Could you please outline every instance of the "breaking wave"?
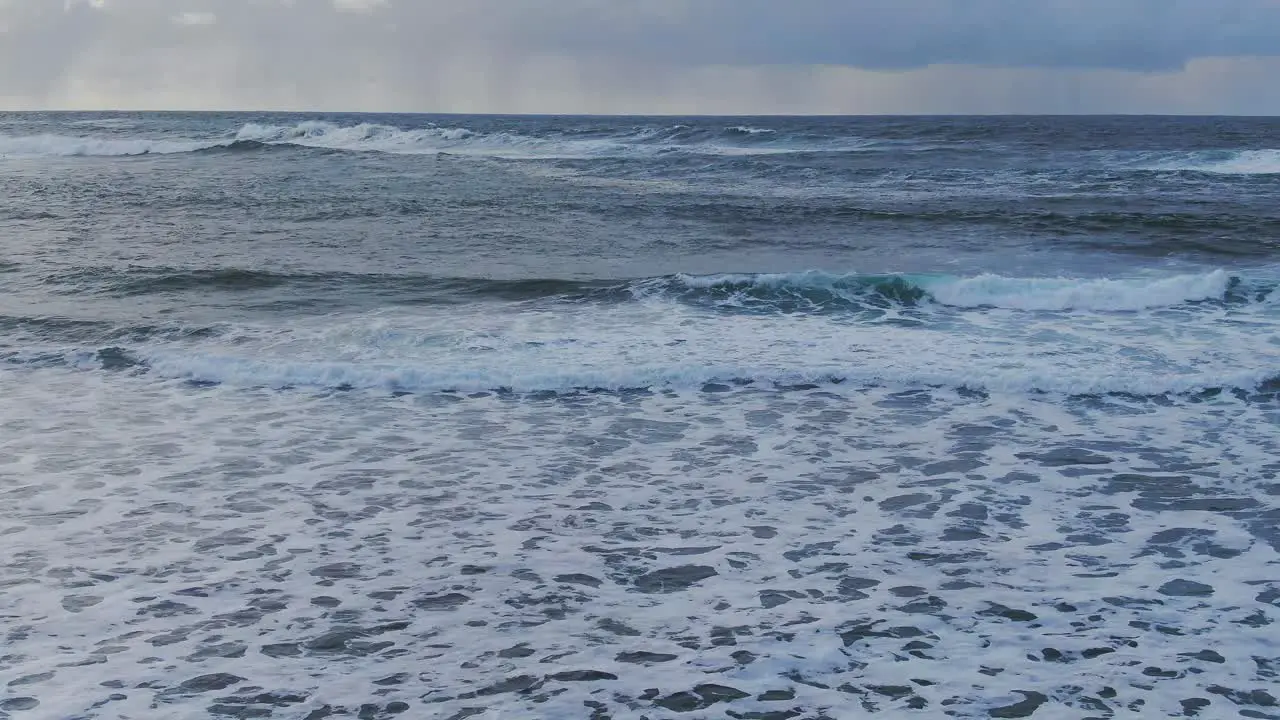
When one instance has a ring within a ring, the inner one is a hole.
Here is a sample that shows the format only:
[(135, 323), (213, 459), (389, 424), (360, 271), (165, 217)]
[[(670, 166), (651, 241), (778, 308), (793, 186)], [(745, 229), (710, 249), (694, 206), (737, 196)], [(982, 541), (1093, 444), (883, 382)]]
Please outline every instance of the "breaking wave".
[(1256, 149), (1254, 150), (1199, 152), (1160, 157), (1151, 165), (1151, 169), (1170, 171), (1183, 171), (1230, 175), (1271, 175), (1280, 174), (1280, 149)]
[(637, 283), (641, 294), (654, 291), (679, 295), (694, 291), (728, 300), (804, 298), (817, 302), (873, 296), (906, 305), (927, 301), (958, 308), (1001, 308), (1032, 311), (1135, 311), (1203, 301), (1227, 299), (1228, 291), (1240, 285), (1241, 280), (1220, 269), (1209, 273), (1156, 278), (1119, 279), (1013, 278), (990, 274), (973, 277), (910, 275), (847, 275), (820, 273), (691, 276), (683, 275)]
[[(302, 316), (289, 328), (245, 322), (180, 326), (147, 320), (128, 327), (67, 318), (0, 317), (0, 328), (19, 351), (2, 356), (9, 363), (134, 372), (152, 378), (241, 387), (368, 389), (418, 393), (451, 391), (574, 392), (593, 390), (774, 388), (807, 385), (938, 387), (991, 392), (1153, 396), (1190, 394), (1218, 390), (1276, 392), (1280, 368), (1265, 328), (1273, 327), (1275, 284), (1222, 271), (1159, 277), (1085, 278), (807, 273), (671, 275), (626, 281), (510, 280), (339, 273), (294, 274), (230, 269), (195, 271), (154, 268), (116, 273), (83, 271), (58, 282), (99, 282), (95, 291), (126, 297), (171, 293), (200, 297), (219, 292), (317, 298), (317, 290), (350, 298), (361, 293), (379, 293), (379, 311)], [(412, 304), (427, 301), (456, 303), (456, 309), (438, 313)], [(1180, 307), (1177, 321), (1140, 312)], [(1240, 313), (1236, 322), (1222, 322), (1224, 310)], [(493, 307), (487, 303), (532, 303)]]
[(508, 132), (479, 132), (465, 128), (432, 126), (410, 129), (367, 123), (345, 126), (319, 121), (308, 121), (293, 126), (247, 125), (238, 130), (236, 138), (273, 144), (283, 143), (337, 150), (405, 154), (442, 154), (474, 155), (514, 159), (560, 159), (639, 156), (667, 153), (723, 155), (778, 154), (783, 153), (849, 151), (868, 148), (869, 141), (853, 138), (841, 140), (781, 137), (771, 129), (740, 127), (716, 129), (677, 125), (665, 128), (616, 129), (594, 133), (576, 132), (553, 132), (537, 137)]
[[(71, 123), (87, 134), (0, 135), (0, 156), (117, 156), (166, 155), (208, 151), (260, 151), (272, 148), (308, 148), (334, 151), (412, 155), (462, 155), (517, 160), (648, 158), (672, 155), (709, 156), (735, 156), (873, 152), (882, 151), (924, 153), (939, 150), (970, 152), (970, 147), (921, 139), (859, 137), (826, 129), (778, 128), (749, 125), (722, 126), (713, 124), (627, 125), (608, 123), (592, 126), (545, 126), (529, 134), (485, 125), (485, 130), (425, 122), (418, 127), (361, 122), (343, 124), (321, 120), (307, 120), (290, 124), (253, 122), (198, 137), (133, 137), (135, 122), (108, 118)], [(1127, 171), (1193, 172), (1223, 175), (1280, 175), (1280, 149), (1223, 149), (1107, 154), (1106, 166)]]
[(0, 136), (0, 156), (128, 156), (234, 150), (260, 150), (277, 146), (315, 148), (339, 151), (419, 155), (457, 154), (512, 159), (581, 159), (669, 154), (738, 155), (860, 151), (873, 149), (876, 143), (865, 139), (791, 136), (767, 128), (741, 127), (713, 128), (688, 126), (617, 128), (592, 132), (551, 132), (538, 137), (503, 131), (480, 132), (466, 128), (429, 125), (414, 129), (371, 123), (344, 125), (315, 120), (288, 125), (249, 123), (226, 135), (201, 138), (141, 138), (55, 135)]
[(1122, 278), (1008, 277), (990, 274), (966, 277), (945, 275), (899, 274), (869, 275), (820, 272), (698, 275), (680, 274), (624, 281), (607, 280), (527, 279), (515, 280), (337, 272), (305, 274), (231, 268), (192, 270), (169, 268), (149, 268), (122, 272), (93, 269), (46, 277), (46, 283), (77, 287), (78, 291), (123, 296), (181, 292), (247, 292), (287, 286), (300, 289), (377, 292), (406, 301), (427, 299), (467, 301), (488, 299), (509, 301), (548, 300), (583, 302), (674, 301), (712, 307), (791, 312), (839, 310), (853, 307), (933, 304), (962, 309), (1000, 308), (1023, 311), (1053, 311), (1132, 312), (1208, 301), (1245, 302), (1264, 300), (1276, 289), (1263, 281), (1246, 281), (1221, 269), (1206, 273), (1153, 277)]

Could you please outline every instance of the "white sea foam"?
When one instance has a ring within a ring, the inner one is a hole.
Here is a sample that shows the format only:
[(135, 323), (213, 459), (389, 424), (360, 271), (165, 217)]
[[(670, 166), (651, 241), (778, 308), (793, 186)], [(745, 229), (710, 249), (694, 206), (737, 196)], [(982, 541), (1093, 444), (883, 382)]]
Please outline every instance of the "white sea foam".
[(1256, 149), (1230, 152), (1207, 153), (1203, 152), (1189, 153), (1174, 157), (1164, 157), (1157, 161), (1152, 167), (1159, 170), (1190, 171), (1231, 175), (1267, 175), (1280, 174), (1280, 149)]
[(1275, 408), (1226, 397), (1204, 403), (1060, 402), (1050, 397), (978, 398), (944, 390), (913, 393), (849, 387), (803, 392), (664, 393), (635, 398), (599, 396), (560, 401), (494, 397), (431, 399), (186, 387), (128, 375), (33, 369), (0, 373), (0, 529), (7, 644), (0, 664), (13, 717), (83, 718), (350, 715), (381, 717), (574, 718), (595, 707), (620, 720), (673, 716), (670, 707), (712, 697), (720, 714), (781, 712), (801, 717), (1007, 716), (1028, 691), (1045, 698), (1035, 715), (1060, 719), (1119, 709), (1163, 718), (1180, 715), (1184, 698), (1211, 698), (1212, 717), (1236, 714), (1236, 699), (1262, 706), (1270, 701), (1277, 549), (1274, 531)]
[(1238, 152), (1235, 157), (1215, 164), (1209, 164), (1204, 169), (1208, 171), (1226, 174), (1280, 174), (1280, 150), (1267, 149)]
[(972, 278), (925, 279), (917, 282), (938, 302), (956, 307), (995, 307), (1025, 310), (1064, 310), (1131, 311), (1179, 305), (1188, 302), (1222, 299), (1231, 284), (1232, 276), (1224, 270), (1216, 270), (1207, 274), (1154, 278), (1119, 279), (1055, 278), (1011, 278), (988, 274)]
[[(374, 124), (344, 126), (318, 121), (309, 121), (293, 126), (245, 125), (237, 135), (237, 139), (273, 143), (284, 143), (343, 150), (414, 154), (433, 154), (444, 153), (525, 159), (552, 158), (583, 158), (657, 154), (675, 152), (716, 155), (780, 154), (799, 151), (852, 150), (869, 146), (869, 141), (850, 139), (845, 142), (803, 146), (775, 145), (738, 145), (710, 140), (684, 140), (679, 134), (689, 129), (683, 125), (665, 129), (647, 128), (585, 139), (554, 135), (535, 137), (506, 132), (480, 133), (464, 128), (445, 128), (433, 126), (419, 129), (406, 129)], [(742, 134), (768, 134), (774, 131), (742, 127)]]
[(125, 156), (186, 153), (229, 146), (236, 142), (257, 142), (270, 145), (290, 145), (348, 151), (430, 155), (445, 153), (518, 158), (587, 157), (618, 145), (600, 140), (560, 141), (528, 137), (510, 133), (480, 134), (464, 128), (430, 127), (409, 130), (368, 123), (344, 126), (320, 121), (307, 121), (291, 126), (246, 124), (229, 137), (178, 139), (132, 138), (58, 135), (0, 136), (0, 156)]
[(282, 358), (270, 361), (232, 356), (161, 353), (147, 359), (152, 370), (162, 377), (249, 387), (291, 388), (295, 387), (371, 389), (408, 392), (509, 390), (516, 392), (567, 391), (587, 389), (696, 389), (710, 383), (751, 383), (766, 387), (834, 383), (908, 389), (927, 387), (961, 388), (1018, 394), (1040, 392), (1069, 395), (1118, 394), (1147, 395), (1182, 394), (1217, 389), (1253, 390), (1280, 377), (1280, 362), (1250, 370), (1221, 369), (1209, 372), (1168, 374), (1076, 368), (1066, 372), (1049, 365), (1016, 369), (987, 368), (935, 370), (916, 366), (907, 370), (831, 365), (800, 369), (699, 366), (647, 366), (620, 365), (600, 368), (555, 368), (551, 357), (543, 366), (526, 368), (479, 365), (474, 368), (440, 368), (422, 364), (390, 364), (343, 362), (298, 362)]
[(585, 154), (600, 145), (595, 140), (561, 143), (509, 133), (482, 134), (463, 128), (429, 126), (418, 129), (406, 129), (367, 123), (346, 126), (320, 121), (306, 121), (293, 126), (245, 125), (236, 133), (236, 140), (261, 142), (269, 144), (288, 144), (339, 150), (404, 154), (437, 154), (444, 153), (523, 157)]
[[(1191, 302), (1223, 299), (1233, 281), (1233, 275), (1221, 269), (1206, 273), (1158, 277), (1120, 278), (1023, 278), (986, 274), (974, 277), (903, 275), (869, 276), (823, 272), (697, 275), (676, 275), (676, 283), (691, 289), (710, 289), (732, 287), (774, 288), (794, 291), (821, 290), (854, 293), (868, 289), (878, 283), (897, 282), (923, 290), (935, 301), (944, 305), (965, 308), (990, 307), (1035, 311), (1129, 311), (1176, 306)], [(650, 281), (636, 284), (636, 290), (642, 294), (666, 291), (665, 285)]]

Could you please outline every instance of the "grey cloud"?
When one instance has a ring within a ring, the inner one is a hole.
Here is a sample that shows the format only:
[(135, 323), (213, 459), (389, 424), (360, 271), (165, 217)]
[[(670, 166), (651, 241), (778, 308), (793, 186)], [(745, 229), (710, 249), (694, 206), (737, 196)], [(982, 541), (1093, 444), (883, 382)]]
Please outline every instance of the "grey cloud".
[(104, 10), (90, 11), (86, 0), (10, 0), (0, 11), (16, 15), (18, 35), (33, 33), (58, 44), (73, 45), (86, 24), (143, 45), (160, 40), (155, 35), (139, 36), (137, 30), (181, 12), (211, 12), (227, 24), (224, 41), (244, 46), (267, 36), (304, 46), (322, 39), (314, 34), (338, 33), (329, 51), (397, 52), (424, 50), (414, 38), (454, 44), (486, 44), (489, 49), (702, 64), (832, 64), (878, 69), (954, 64), (1170, 69), (1201, 56), (1280, 55), (1280, 4), (1273, 0), (786, 0), (307, 0), (208, 0), (204, 3), (151, 0), (99, 0)]
[(832, 64), (874, 69), (904, 69), (939, 64), (1169, 70), (1201, 57), (1280, 55), (1280, 4), (1272, 0), (896, 0), (789, 0), (688, 0), (666, 3), (680, 21), (621, 28), (599, 14), (586, 23), (566, 24), (557, 41), (605, 56), (626, 52), (638, 57), (673, 57), (695, 63), (796, 64)]
[[(965, 83), (1004, 82), (1016, 95), (989, 106), (992, 111), (1070, 105), (1073, 97), (1126, 99), (1124, 88), (1140, 81), (1102, 75), (1114, 71), (1169, 72), (1198, 59), (1280, 55), (1280, 0), (635, 0), (0, 0), (0, 102), (28, 106), (352, 108), (484, 111), (656, 111), (751, 107), (754, 97), (760, 112), (826, 107), (835, 111), (936, 110), (936, 96), (952, 96), (952, 106), (969, 108)], [(1000, 99), (1005, 93), (974, 85), (975, 97)], [(1009, 74), (1002, 69), (1042, 68), (1046, 74)], [(888, 81), (882, 70), (914, 70)], [(1249, 88), (1259, 88), (1258, 77), (1248, 75)], [(822, 68), (844, 68), (839, 78)], [(1161, 92), (1189, 94), (1186, 87)]]

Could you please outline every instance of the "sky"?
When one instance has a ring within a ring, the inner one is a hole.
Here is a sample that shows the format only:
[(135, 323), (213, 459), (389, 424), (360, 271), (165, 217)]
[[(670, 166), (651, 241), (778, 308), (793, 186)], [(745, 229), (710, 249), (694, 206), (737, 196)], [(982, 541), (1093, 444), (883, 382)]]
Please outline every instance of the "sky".
[(1280, 0), (0, 0), (0, 109), (248, 109), (480, 113), (779, 114), (1157, 113), (1280, 115)]

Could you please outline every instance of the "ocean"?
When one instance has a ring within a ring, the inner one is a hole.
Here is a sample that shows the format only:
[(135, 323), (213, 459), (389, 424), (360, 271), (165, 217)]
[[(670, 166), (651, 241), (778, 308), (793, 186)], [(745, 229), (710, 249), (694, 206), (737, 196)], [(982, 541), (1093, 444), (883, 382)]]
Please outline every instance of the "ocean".
[(1280, 717), (1280, 479), (1280, 119), (1135, 117), (627, 118), (221, 113), (0, 113), (0, 718), (649, 718), (1035, 717)]

